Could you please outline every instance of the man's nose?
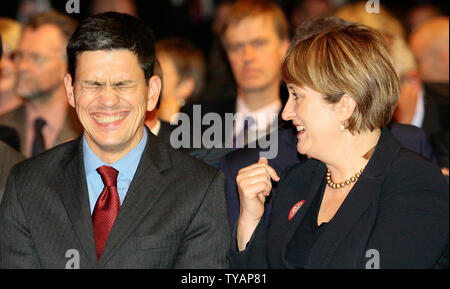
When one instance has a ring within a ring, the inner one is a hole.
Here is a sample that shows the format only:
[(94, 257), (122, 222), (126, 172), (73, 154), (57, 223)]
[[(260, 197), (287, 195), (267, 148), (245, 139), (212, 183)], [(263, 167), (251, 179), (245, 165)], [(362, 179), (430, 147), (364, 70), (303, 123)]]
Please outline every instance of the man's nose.
[(244, 47), (243, 53), (243, 57), (245, 61), (252, 61), (254, 59), (255, 53), (255, 49), (250, 44), (246, 44)]
[(17, 68), (19, 72), (26, 71), (28, 71), (30, 67), (30, 63), (28, 57), (21, 57), (20, 59), (16, 60), (16, 62)]
[(114, 88), (109, 85), (106, 85), (102, 90), (100, 93), (99, 100), (100, 103), (106, 107), (113, 107), (119, 103), (120, 99), (119, 95), (117, 93)]

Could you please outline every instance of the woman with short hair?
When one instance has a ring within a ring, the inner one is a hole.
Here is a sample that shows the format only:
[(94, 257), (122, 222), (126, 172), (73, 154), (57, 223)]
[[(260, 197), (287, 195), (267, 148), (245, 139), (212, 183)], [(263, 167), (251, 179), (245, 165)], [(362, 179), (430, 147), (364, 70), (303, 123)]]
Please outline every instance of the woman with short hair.
[[(289, 90), (289, 99), (282, 113), (283, 120), (290, 121), (297, 127), (298, 151), (311, 159), (287, 169), (280, 178), (264, 159), (239, 171), (237, 179), (241, 210), (233, 243), (228, 255), (232, 268), (421, 268), (448, 267), (448, 186), (438, 167), (400, 145), (386, 128), (398, 103), (399, 83), (383, 38), (378, 32), (363, 25), (353, 25), (334, 27), (292, 44), (282, 65), (282, 77)], [(262, 218), (265, 200), (271, 192), (271, 180), (280, 182), (274, 198), (270, 223), (267, 227)]]

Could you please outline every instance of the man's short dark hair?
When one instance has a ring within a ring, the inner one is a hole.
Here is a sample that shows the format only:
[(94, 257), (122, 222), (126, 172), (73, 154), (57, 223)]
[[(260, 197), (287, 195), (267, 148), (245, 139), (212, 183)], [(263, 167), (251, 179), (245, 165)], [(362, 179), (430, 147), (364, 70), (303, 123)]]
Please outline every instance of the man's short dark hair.
[(156, 60), (155, 45), (153, 31), (142, 21), (130, 15), (116, 12), (106, 12), (89, 17), (83, 20), (77, 29), (72, 35), (67, 46), (68, 68), (73, 80), (75, 79), (76, 62), (77, 56), (84, 52), (89, 51), (126, 49), (134, 53), (137, 57), (140, 65), (144, 72), (147, 84), (153, 73)]

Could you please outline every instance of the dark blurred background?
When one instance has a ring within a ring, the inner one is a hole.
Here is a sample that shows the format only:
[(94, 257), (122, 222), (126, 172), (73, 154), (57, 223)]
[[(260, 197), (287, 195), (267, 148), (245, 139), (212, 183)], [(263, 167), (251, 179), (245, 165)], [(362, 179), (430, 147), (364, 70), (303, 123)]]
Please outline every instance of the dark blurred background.
[[(205, 55), (209, 56), (213, 34), (213, 28), (220, 24), (214, 21), (216, 14), (220, 15), (222, 10), (226, 10), (226, 4), (231, 0), (96, 0), (18, 0), (14, 1), (3, 1), (0, 11), (0, 16), (12, 18), (24, 23), (32, 15), (50, 8), (66, 13), (66, 6), (69, 1), (70, 7), (75, 8), (78, 1), (79, 5), (79, 13), (70, 13), (75, 18), (80, 20), (84, 17), (101, 11), (116, 10), (125, 11), (141, 18), (153, 28), (157, 39), (176, 36), (190, 40), (204, 51)], [(307, 19), (329, 15), (336, 9), (348, 3), (356, 1), (336, 0), (278, 0), (276, 1), (286, 13), (293, 25)], [(404, 23), (406, 32), (408, 29), (408, 14), (411, 10), (420, 6), (435, 7), (441, 14), (448, 15), (448, 1), (419, 0), (407, 1), (384, 1), (379, 1)]]

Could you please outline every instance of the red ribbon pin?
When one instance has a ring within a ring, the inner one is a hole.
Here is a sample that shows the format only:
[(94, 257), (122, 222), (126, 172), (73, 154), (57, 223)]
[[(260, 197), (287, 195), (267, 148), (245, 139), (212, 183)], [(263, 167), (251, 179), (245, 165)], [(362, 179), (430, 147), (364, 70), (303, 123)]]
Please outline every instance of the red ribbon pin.
[(290, 221), (292, 220), (294, 216), (305, 202), (305, 200), (301, 200), (301, 201), (295, 204), (291, 209), (289, 213), (288, 220)]

